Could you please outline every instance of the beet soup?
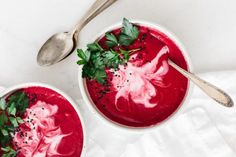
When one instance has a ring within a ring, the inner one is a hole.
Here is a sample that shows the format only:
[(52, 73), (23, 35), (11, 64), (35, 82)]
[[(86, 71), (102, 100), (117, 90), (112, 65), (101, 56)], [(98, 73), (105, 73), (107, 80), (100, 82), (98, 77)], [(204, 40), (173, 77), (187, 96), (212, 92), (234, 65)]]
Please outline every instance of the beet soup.
[[(168, 57), (181, 67), (187, 70), (188, 68), (187, 63), (181, 51), (175, 43), (163, 33), (155, 29), (140, 25), (135, 25), (139, 30), (138, 38), (129, 46), (122, 46), (123, 49), (128, 50), (137, 49), (139, 50), (131, 54), (128, 63), (124, 65), (119, 65), (119, 70), (109, 69), (106, 72), (108, 77), (106, 85), (103, 85), (94, 80), (86, 79), (86, 85), (90, 96), (97, 109), (105, 116), (114, 122), (127, 126), (134, 127), (146, 127), (154, 125), (161, 122), (169, 117), (172, 113), (176, 111), (185, 97), (188, 86), (188, 80), (178, 72), (168, 65), (167, 59)], [(98, 42), (102, 48), (108, 50), (108, 48), (104, 42), (107, 40), (105, 34)], [(114, 35), (118, 35), (121, 30), (120, 28), (111, 31)], [(114, 48), (115, 49), (121, 48), (119, 46)]]
[(16, 92), (24, 92), (27, 96), (29, 101), (29, 105), (22, 116), (23, 124), (20, 124), (18, 128), (14, 131), (14, 135), (12, 137), (12, 147), (17, 153), (16, 157), (46, 156), (44, 157), (79, 157), (81, 154), (83, 146), (83, 131), (81, 122), (79, 117), (76, 111), (72, 106), (69, 101), (64, 98), (63, 96), (52, 90), (44, 87), (31, 87), (25, 88)]

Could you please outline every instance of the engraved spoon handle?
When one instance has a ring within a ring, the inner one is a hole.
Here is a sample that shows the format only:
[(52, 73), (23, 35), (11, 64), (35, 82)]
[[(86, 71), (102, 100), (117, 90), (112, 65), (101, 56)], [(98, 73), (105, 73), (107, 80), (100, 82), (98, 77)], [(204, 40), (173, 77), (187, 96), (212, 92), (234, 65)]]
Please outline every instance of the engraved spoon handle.
[(94, 3), (82, 18), (78, 24), (77, 24), (75, 28), (72, 32), (72, 34), (76, 33), (76, 35), (79, 33), (82, 28), (86, 25), (95, 17), (103, 11), (110, 6), (115, 2), (118, 0), (96, 0)]
[(179, 72), (187, 78), (193, 82), (200, 88), (209, 96), (215, 100), (217, 102), (224, 106), (228, 107), (232, 107), (234, 105), (233, 101), (229, 95), (227, 94), (222, 90), (215, 86), (210, 83), (203, 80), (192, 73), (188, 72), (177, 65), (172, 61), (169, 59), (168, 61), (169, 65), (170, 65)]

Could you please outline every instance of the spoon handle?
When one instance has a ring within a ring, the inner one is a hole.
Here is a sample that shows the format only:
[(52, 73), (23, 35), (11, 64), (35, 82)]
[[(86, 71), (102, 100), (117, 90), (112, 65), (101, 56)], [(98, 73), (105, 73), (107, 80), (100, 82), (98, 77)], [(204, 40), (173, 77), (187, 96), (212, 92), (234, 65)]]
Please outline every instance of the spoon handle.
[(75, 32), (76, 36), (78, 32), (79, 33), (82, 28), (86, 25), (95, 17), (111, 5), (118, 0), (96, 0), (94, 3), (82, 18), (78, 24), (76, 26), (72, 33), (73, 35)]
[(179, 72), (187, 78), (191, 80), (193, 82), (199, 87), (209, 96), (215, 100), (217, 102), (223, 105), (224, 106), (228, 107), (232, 107), (234, 104), (232, 100), (228, 94), (227, 94), (222, 90), (215, 86), (210, 83), (203, 80), (192, 73), (188, 72), (177, 65), (172, 61), (169, 59), (168, 61), (169, 65), (170, 65)]

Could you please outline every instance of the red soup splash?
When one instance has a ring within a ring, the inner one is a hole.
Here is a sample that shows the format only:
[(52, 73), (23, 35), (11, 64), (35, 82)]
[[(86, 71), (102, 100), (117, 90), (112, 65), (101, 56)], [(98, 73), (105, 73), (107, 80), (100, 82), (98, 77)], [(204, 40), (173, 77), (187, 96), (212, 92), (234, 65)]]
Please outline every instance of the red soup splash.
[[(106, 85), (102, 85), (93, 80), (86, 80), (87, 88), (91, 98), (98, 110), (111, 120), (120, 124), (135, 127), (145, 127), (154, 125), (168, 118), (180, 105), (186, 93), (188, 85), (188, 80), (167, 64), (167, 57), (171, 58), (174, 62), (183, 68), (188, 70), (187, 64), (181, 51), (172, 40), (162, 33), (155, 29), (144, 26), (138, 26), (140, 33), (138, 38), (130, 47), (124, 47), (128, 50), (135, 49), (140, 49), (140, 50), (131, 54), (129, 62), (125, 65), (120, 65), (118, 70), (107, 70), (108, 80)], [(107, 49), (105, 44), (106, 38), (105, 36), (99, 40), (99, 44), (105, 49)], [(119, 34), (120, 29), (112, 31), (115, 35)]]
[(83, 144), (83, 132), (81, 122), (77, 114), (77, 113), (68, 100), (66, 100), (63, 96), (52, 90), (47, 88), (41, 87), (31, 87), (23, 89), (19, 91), (24, 91), (30, 99), (30, 104), (22, 118), (25, 123), (20, 125), (13, 137), (12, 143), (15, 149), (18, 150), (18, 157), (44, 156), (59, 157), (65, 157), (63, 156), (72, 157), (77, 157), (81, 155)]

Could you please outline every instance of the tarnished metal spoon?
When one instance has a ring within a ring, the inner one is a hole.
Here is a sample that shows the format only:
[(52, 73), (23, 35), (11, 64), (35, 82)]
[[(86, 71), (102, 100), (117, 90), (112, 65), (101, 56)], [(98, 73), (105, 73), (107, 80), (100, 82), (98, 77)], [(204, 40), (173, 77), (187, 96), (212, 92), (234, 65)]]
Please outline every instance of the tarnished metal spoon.
[(77, 45), (78, 41), (78, 35), (82, 28), (88, 23), (95, 17), (112, 4), (118, 0), (96, 0), (96, 1), (75, 27), (74, 29), (68, 32), (60, 33), (54, 35), (47, 40), (44, 44), (39, 51), (37, 58), (37, 63), (41, 66), (47, 66), (52, 65), (64, 59), (72, 53), (75, 49)]
[(226, 107), (233, 107), (234, 104), (233, 101), (229, 95), (222, 90), (208, 82), (205, 81), (195, 75), (194, 74), (187, 71), (177, 65), (172, 61), (169, 59), (168, 61), (169, 65), (170, 65), (180, 73), (187, 78), (197, 85), (200, 89), (217, 102), (222, 105)]

